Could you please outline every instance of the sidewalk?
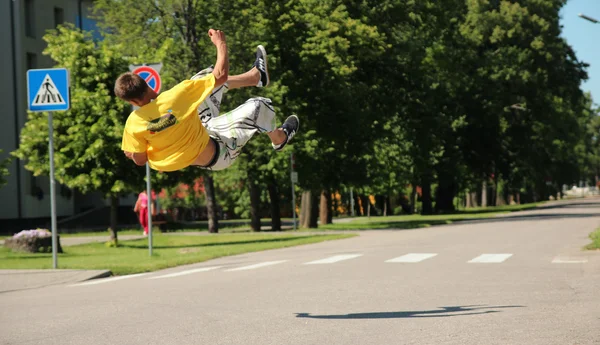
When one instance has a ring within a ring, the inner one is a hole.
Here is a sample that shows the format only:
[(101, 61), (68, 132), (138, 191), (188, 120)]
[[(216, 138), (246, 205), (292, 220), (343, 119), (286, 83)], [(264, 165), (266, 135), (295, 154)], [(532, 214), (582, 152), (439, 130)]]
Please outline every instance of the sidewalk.
[(13, 270), (0, 270), (0, 293), (30, 289), (41, 288), (54, 285), (74, 283), (92, 279), (110, 276), (112, 273), (107, 270), (93, 270), (45, 269), (41, 269), (19, 270), (15, 269)]

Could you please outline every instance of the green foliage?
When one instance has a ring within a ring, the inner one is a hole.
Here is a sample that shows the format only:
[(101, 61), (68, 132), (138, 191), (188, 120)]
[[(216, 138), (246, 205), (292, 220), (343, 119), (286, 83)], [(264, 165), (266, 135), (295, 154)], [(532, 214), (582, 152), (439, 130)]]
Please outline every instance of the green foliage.
[[(12, 159), (10, 156), (0, 161), (0, 188), (6, 184), (7, 182), (5, 177), (9, 175), (8, 167), (12, 161)], [(0, 149), (0, 153), (4, 152)]]
[[(53, 113), (55, 160), (55, 176), (58, 182), (71, 188), (77, 189), (83, 193), (99, 191), (106, 196), (119, 195), (134, 191), (143, 183), (143, 176), (140, 170), (131, 168), (132, 162), (126, 158), (120, 148), (124, 123), (131, 109), (129, 105), (118, 100), (113, 93), (114, 82), (120, 73), (128, 71), (128, 63), (119, 52), (119, 47), (103, 42), (94, 42), (89, 34), (80, 31), (69, 24), (49, 32), (43, 39), (49, 44), (44, 53), (56, 61), (58, 67), (65, 67), (70, 71), (71, 94), (71, 110)], [(48, 113), (28, 113), (28, 120), (21, 132), (19, 148), (12, 154), (20, 159), (26, 161), (25, 167), (36, 176), (49, 174), (48, 139)]]
[(589, 237), (592, 241), (592, 243), (588, 244), (585, 248), (589, 250), (600, 250), (600, 228), (599, 228), (589, 234)]
[[(289, 190), (290, 152), (295, 152), (301, 188), (343, 190), (348, 186), (363, 194), (406, 195), (413, 185), (431, 186), (437, 211), (452, 211), (455, 198), (466, 190), (477, 190), (483, 181), (500, 188), (499, 194), (523, 193), (523, 199), (542, 200), (565, 184), (581, 179), (589, 180), (600, 171), (600, 149), (597, 135), (600, 124), (590, 96), (584, 95), (579, 86), (586, 77), (586, 64), (580, 61), (561, 35), (559, 12), (565, 0), (460, 0), (438, 1), (365, 0), (358, 2), (303, 0), (284, 2), (269, 0), (232, 1), (224, 2), (169, 0), (148, 3), (131, 0), (97, 0), (96, 7), (107, 34), (106, 40), (135, 62), (164, 61), (165, 88), (213, 63), (216, 54), (205, 33), (211, 26), (225, 30), (230, 48), (231, 74), (245, 72), (251, 65), (256, 44), (264, 44), (268, 51), (272, 85), (264, 89), (231, 90), (225, 97), (222, 111), (230, 110), (248, 98), (259, 95), (272, 98), (280, 122), (294, 112), (300, 117), (301, 131), (284, 153), (274, 153), (266, 136), (256, 135), (231, 169), (213, 174), (223, 209), (247, 217), (250, 203), (248, 187), (251, 183), (259, 186), (262, 201), (268, 201), (267, 185), (277, 184), (280, 191)], [(157, 175), (156, 182), (164, 186), (193, 181), (203, 171), (188, 168), (181, 172)]]

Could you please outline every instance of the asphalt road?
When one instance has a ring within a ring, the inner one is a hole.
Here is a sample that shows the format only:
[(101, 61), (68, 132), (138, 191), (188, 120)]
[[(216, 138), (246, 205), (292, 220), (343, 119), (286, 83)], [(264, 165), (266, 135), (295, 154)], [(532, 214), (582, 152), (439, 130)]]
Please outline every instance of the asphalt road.
[(550, 345), (600, 344), (600, 252), (581, 251), (589, 241), (587, 234), (600, 225), (600, 199), (591, 199), (565, 206), (518, 213), (488, 222), (410, 230), (362, 232), (359, 237), (304, 246), (229, 257), (148, 274), (98, 279), (83, 283), (0, 293), (0, 344), (166, 344), (277, 344), (459, 344), (464, 345), (513, 344)]

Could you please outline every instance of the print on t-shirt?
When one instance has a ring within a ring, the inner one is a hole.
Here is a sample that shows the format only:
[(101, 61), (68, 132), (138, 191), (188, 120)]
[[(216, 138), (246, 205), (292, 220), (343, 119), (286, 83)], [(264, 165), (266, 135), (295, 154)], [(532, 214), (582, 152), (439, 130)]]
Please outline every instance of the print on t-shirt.
[(160, 132), (176, 124), (178, 119), (172, 114), (172, 110), (169, 108), (168, 113), (156, 119), (149, 122), (147, 128), (148, 132), (149, 130), (152, 135), (156, 132)]

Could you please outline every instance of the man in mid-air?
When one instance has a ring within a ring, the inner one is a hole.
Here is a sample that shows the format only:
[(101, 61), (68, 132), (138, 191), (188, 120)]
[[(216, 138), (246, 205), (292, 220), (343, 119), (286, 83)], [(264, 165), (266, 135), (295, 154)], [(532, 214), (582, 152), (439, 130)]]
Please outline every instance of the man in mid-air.
[(192, 166), (213, 170), (222, 170), (232, 165), (244, 146), (256, 132), (265, 133), (270, 137), (273, 148), (277, 151), (282, 150), (298, 131), (300, 121), (296, 115), (289, 116), (281, 126), (277, 127), (275, 115), (270, 99), (260, 97), (252, 98), (232, 111), (219, 116), (219, 111), (223, 94), (229, 89), (254, 86), (263, 88), (269, 84), (269, 77), (266, 52), (263, 46), (258, 46), (255, 61), (251, 69), (243, 74), (230, 76), (226, 39), (222, 31), (210, 29), (208, 35), (217, 49), (217, 59), (215, 65), (200, 72), (159, 95), (151, 89), (141, 77), (131, 72), (122, 74), (116, 81), (114, 92), (118, 97), (139, 108), (130, 114), (125, 125), (122, 141), (122, 151), (139, 166), (147, 163), (155, 170), (169, 172)]

